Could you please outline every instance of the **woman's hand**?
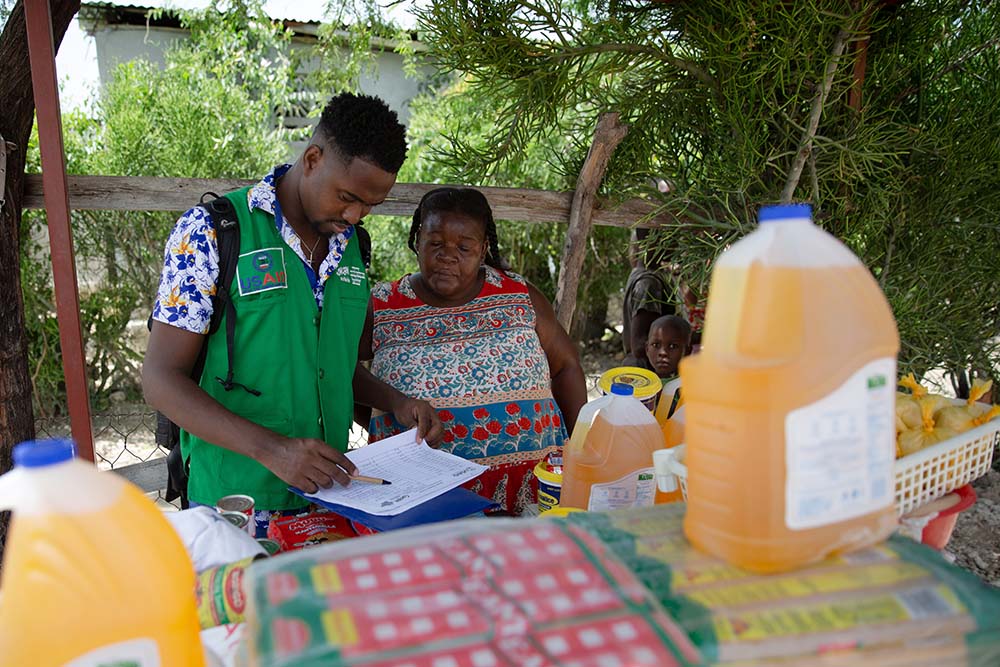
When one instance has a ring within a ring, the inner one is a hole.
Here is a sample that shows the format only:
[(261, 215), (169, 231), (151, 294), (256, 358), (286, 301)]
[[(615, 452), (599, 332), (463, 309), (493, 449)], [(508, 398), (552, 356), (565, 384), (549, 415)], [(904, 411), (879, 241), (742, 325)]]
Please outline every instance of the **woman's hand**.
[(373, 407), (386, 412), (392, 412), (399, 423), (409, 428), (416, 427), (418, 431), (418, 439), (423, 439), (433, 447), (437, 447), (443, 438), (444, 429), (433, 406), (426, 401), (408, 397), (376, 377), (359, 363), (356, 367), (353, 383), (355, 401), (360, 404)]
[(400, 424), (409, 428), (416, 426), (418, 433), (418, 439), (425, 439), (430, 446), (435, 448), (439, 446), (444, 434), (444, 429), (436, 411), (431, 404), (426, 401), (412, 398), (399, 394), (400, 398), (394, 403), (391, 410)]

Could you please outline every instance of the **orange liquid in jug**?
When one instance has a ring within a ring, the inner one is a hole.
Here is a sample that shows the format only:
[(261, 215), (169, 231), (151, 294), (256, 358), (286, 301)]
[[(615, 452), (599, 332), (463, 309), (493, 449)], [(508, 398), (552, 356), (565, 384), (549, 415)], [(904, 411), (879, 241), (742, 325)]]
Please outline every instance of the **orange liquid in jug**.
[[(697, 547), (751, 570), (765, 572), (785, 570), (886, 539), (897, 523), (891, 488), (885, 490), (890, 500), (871, 512), (813, 527), (789, 527), (786, 503), (787, 470), (786, 453), (786, 419), (788, 413), (828, 396), (865, 365), (880, 359), (891, 368), (885, 391), (893, 392), (898, 337), (891, 310), (870, 273), (861, 265), (812, 268), (767, 266), (755, 260), (749, 267), (717, 267), (712, 279), (702, 352), (680, 362), (686, 401), (685, 439), (687, 444), (688, 498), (685, 533)], [(849, 444), (841, 452), (835, 438), (818, 439), (832, 444), (815, 460), (847, 464), (853, 454)], [(891, 478), (892, 437), (865, 450), (877, 459), (888, 457)], [(818, 420), (822, 428), (845, 428), (832, 416)], [(847, 466), (847, 476), (861, 474)]]
[[(559, 505), (597, 511), (652, 505), (656, 493), (655, 478), (652, 474), (652, 452), (663, 447), (662, 433), (652, 418), (648, 424), (623, 426), (612, 424), (599, 411), (590, 425), (577, 421), (569, 446), (564, 450), (563, 484)], [(637, 492), (635, 482), (615, 483), (640, 470), (651, 477), (639, 481)]]
[[(671, 419), (663, 423), (661, 427), (661, 432), (665, 447), (669, 449), (681, 444), (684, 442), (684, 424), (677, 420)], [(683, 492), (679, 485), (674, 491), (664, 492), (658, 489), (655, 500), (655, 504), (660, 504), (684, 501)]]
[[(133, 641), (124, 654), (115, 654), (81, 665), (127, 665), (200, 666), (204, 664), (194, 596), (195, 576), (183, 544), (154, 505), (134, 487), (123, 483), (124, 491), (114, 504), (98, 512), (75, 514), (14, 514), (6, 553), (0, 602), (0, 662), (5, 665), (62, 665), (98, 649)], [(134, 659), (151, 655), (152, 650), (160, 658), (155, 661)], [(75, 619), (71, 624), (58, 623), (69, 615)], [(138, 531), (124, 526), (141, 526)]]

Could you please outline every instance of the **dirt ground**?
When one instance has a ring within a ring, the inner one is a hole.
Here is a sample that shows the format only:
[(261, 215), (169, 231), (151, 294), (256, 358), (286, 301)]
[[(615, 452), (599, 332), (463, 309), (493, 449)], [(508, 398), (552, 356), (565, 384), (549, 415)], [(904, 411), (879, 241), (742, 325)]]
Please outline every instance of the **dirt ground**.
[(954, 562), (964, 568), (976, 574), (986, 582), (996, 587), (1000, 587), (1000, 471), (994, 470), (972, 483), (978, 497), (976, 502), (971, 508), (960, 514), (952, 538), (945, 550), (946, 557), (954, 557)]

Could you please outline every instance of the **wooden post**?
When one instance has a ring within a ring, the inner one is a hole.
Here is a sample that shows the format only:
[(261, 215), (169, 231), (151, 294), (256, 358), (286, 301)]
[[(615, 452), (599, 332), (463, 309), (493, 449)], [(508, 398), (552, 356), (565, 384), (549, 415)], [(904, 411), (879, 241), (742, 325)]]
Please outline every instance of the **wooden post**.
[(25, 0), (25, 8), (28, 48), (39, 137), (39, 146), (45, 186), (45, 208), (47, 213), (61, 351), (72, 435), (80, 457), (94, 461), (94, 451), (85, 354), (82, 339), (79, 296), (73, 248), (68, 191), (56, 71), (52, 21), (48, 0)]
[[(0, 36), (0, 62), (3, 68), (0, 84), (0, 130), (6, 150), (6, 181), (0, 180), (4, 203), (0, 208), (0, 282), (4, 295), (0, 300), (0, 473), (5, 473), (11, 466), (11, 449), (15, 444), (35, 437), (32, 403), (32, 388), (28, 357), (21, 282), (19, 230), (21, 225), (25, 159), (34, 117), (34, 103), (28, 53), (23, 2), (16, 2)], [(59, 44), (79, 7), (79, 1), (53, 3), (53, 38)], [(8, 514), (0, 512), (0, 553), (5, 543)]]
[(597, 190), (603, 179), (612, 153), (628, 132), (628, 126), (620, 123), (618, 112), (604, 113), (599, 119), (591, 146), (578, 178), (570, 209), (569, 223), (559, 272), (555, 302), (556, 317), (565, 330), (570, 331), (576, 306), (579, 280), (585, 257), (586, 244), (592, 227), (594, 206)]

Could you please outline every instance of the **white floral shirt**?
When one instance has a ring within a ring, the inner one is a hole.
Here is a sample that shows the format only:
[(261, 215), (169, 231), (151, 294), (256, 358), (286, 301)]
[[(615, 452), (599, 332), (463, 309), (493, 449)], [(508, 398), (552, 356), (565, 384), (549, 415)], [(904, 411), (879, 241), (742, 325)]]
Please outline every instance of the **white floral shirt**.
[[(215, 293), (219, 276), (219, 252), (214, 226), (204, 208), (196, 206), (185, 213), (178, 219), (166, 243), (163, 267), (153, 311), (153, 319), (187, 331), (202, 334), (208, 333), (213, 309), (211, 298)], [(322, 309), (325, 282), (337, 269), (355, 228), (350, 227), (342, 233), (331, 237), (328, 252), (321, 265), (317, 277), (306, 258), (300, 239), (284, 218), (276, 216), (276, 224), (282, 238), (302, 261), (311, 284), (318, 307)], [(276, 182), (292, 165), (285, 164), (277, 167), (248, 191), (248, 205), (251, 210), (258, 209), (272, 216), (276, 214)]]

